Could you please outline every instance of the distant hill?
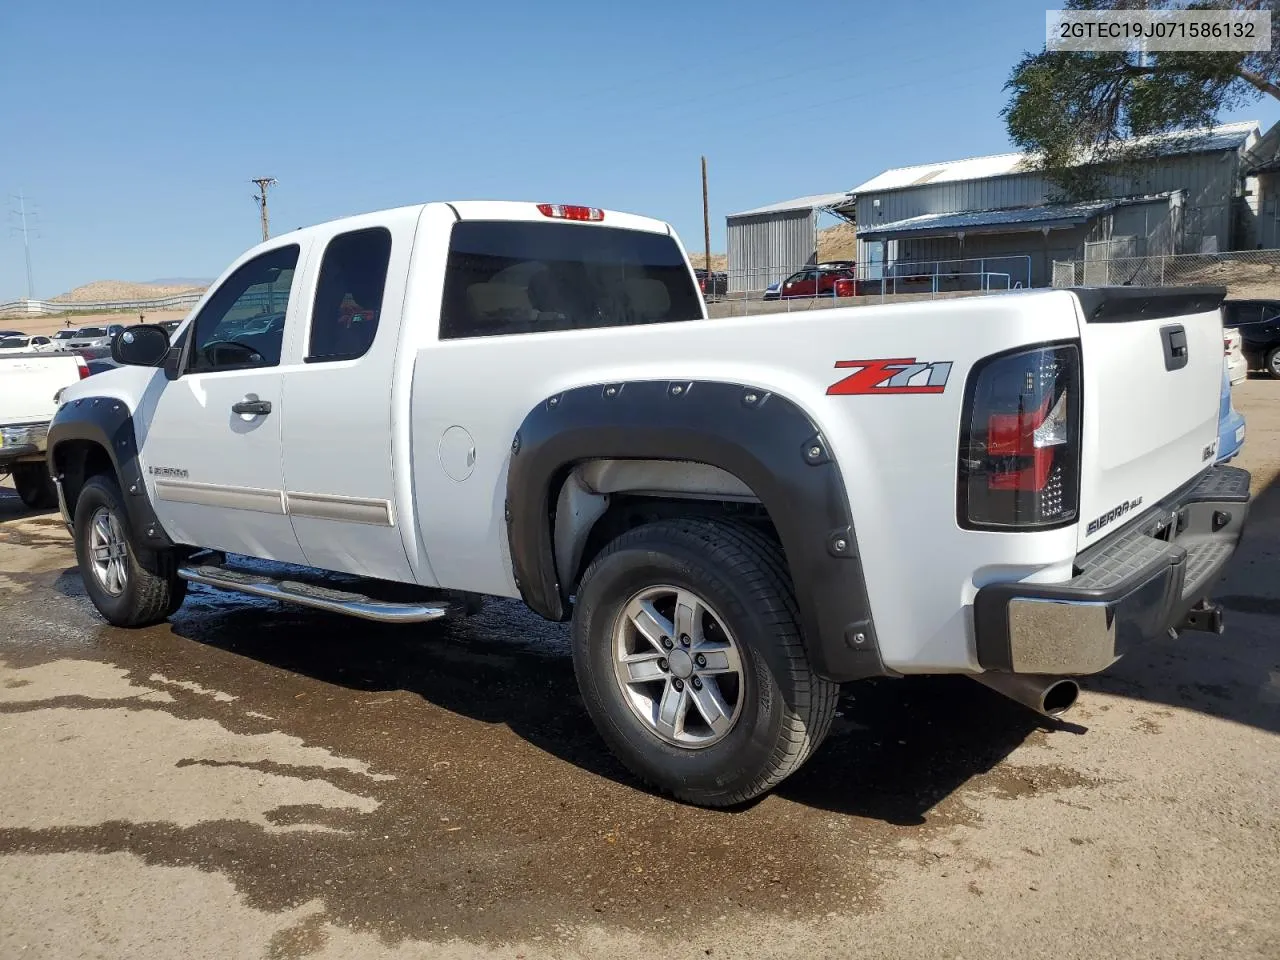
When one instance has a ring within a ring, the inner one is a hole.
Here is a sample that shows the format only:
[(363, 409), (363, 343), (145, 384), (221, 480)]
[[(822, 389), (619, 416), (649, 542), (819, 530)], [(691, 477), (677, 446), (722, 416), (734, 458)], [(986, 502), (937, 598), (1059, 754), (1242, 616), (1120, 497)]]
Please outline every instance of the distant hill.
[(212, 282), (212, 278), (201, 278), (179, 277), (177, 278), (166, 278), (140, 281), (141, 284), (147, 286), (163, 286), (170, 287), (174, 286), (203, 288), (208, 286)]
[(203, 289), (207, 284), (200, 282), (189, 282), (141, 283), (113, 280), (100, 280), (83, 285), (51, 299), (58, 302), (113, 301), (155, 299)]

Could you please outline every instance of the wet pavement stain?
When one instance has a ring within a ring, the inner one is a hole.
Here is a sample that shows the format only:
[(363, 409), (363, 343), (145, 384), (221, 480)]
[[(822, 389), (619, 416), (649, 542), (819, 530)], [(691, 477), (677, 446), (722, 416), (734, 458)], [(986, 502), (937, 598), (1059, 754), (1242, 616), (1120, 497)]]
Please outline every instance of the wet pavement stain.
[[(325, 923), (375, 931), (387, 942), (457, 935), (496, 942), (590, 921), (650, 932), (732, 915), (814, 916), (876, 908), (880, 865), (901, 857), (900, 842), (976, 819), (962, 797), (966, 789), (1018, 795), (1007, 783), (1029, 781), (1045, 793), (1090, 784), (1062, 769), (991, 770), (1028, 737), (1054, 737), (1034, 715), (962, 678), (865, 682), (846, 689), (833, 735), (803, 770), (762, 801), (731, 812), (687, 807), (646, 791), (606, 752), (578, 699), (563, 626), (541, 621), (513, 602), (491, 601), (483, 614), (463, 622), (414, 628), (382, 626), (199, 589), (170, 624), (138, 632), (103, 627), (82, 597), (74, 573), (45, 576), (54, 596), (9, 603), (5, 621), (35, 625), (0, 648), (11, 667), (24, 667), (68, 657), (113, 663), (135, 686), (163, 690), (171, 703), (127, 701), (130, 710), (156, 711), (181, 720), (213, 720), (236, 735), (282, 731), (341, 757), (359, 757), (369, 771), (190, 756), (173, 766), (242, 770), (326, 784), (369, 799), (369, 809), (284, 803), (263, 812), (267, 823), (293, 832), (272, 832), (253, 822), (223, 819), (191, 824), (117, 821), (87, 826), (0, 829), (0, 853), (128, 852), (153, 865), (192, 866), (228, 876), (251, 907), (280, 913), (319, 900)], [(308, 921), (273, 942), (274, 956), (301, 955), (316, 944), (320, 921)], [(92, 711), (104, 708), (102, 700), (64, 695), (34, 705)], [(13, 714), (34, 707), (10, 703)]]

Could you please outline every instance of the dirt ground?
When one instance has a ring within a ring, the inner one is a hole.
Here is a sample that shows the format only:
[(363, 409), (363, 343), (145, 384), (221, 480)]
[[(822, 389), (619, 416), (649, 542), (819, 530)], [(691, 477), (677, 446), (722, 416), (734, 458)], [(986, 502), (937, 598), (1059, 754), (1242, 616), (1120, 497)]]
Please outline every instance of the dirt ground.
[(963, 677), (867, 682), (845, 688), (834, 734), (801, 772), (763, 801), (732, 813), (692, 809), (646, 793), (605, 753), (576, 696), (564, 630), (500, 602), (467, 622), (432, 629), (381, 627), (200, 589), (168, 625), (134, 632), (105, 628), (85, 598), (66, 534), (56, 516), (27, 514), (6, 489), (0, 502), (0, 958), (357, 958), (590, 957), (1179, 958), (1280, 956), (1280, 576), (1280, 382), (1258, 379), (1236, 389), (1250, 431), (1240, 464), (1252, 470), (1258, 497), (1244, 542), (1217, 594), (1228, 612), (1227, 633), (1156, 641), (1090, 681), (1066, 723), (1046, 722)]

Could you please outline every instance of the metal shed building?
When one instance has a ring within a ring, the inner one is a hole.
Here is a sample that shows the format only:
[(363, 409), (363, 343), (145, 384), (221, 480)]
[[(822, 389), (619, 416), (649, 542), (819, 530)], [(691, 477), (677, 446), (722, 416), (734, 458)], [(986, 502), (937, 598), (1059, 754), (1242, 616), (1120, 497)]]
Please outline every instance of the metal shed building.
[(1258, 124), (1248, 122), (1162, 135), (1141, 141), (1150, 155), (1127, 171), (1102, 177), (1103, 198), (1085, 203), (1062, 203), (1057, 196), (1062, 191), (1032, 165), (1025, 154), (1011, 153), (887, 170), (850, 191), (854, 198), (840, 211), (857, 221), (858, 262), (912, 263), (1022, 257), (1031, 286), (1049, 285), (1053, 260), (1078, 260), (1234, 249), (1239, 239), (1243, 202), (1241, 154), (1259, 139)]
[(817, 226), (819, 215), (824, 212), (836, 212), (835, 207), (850, 203), (850, 194), (845, 191), (801, 197), (729, 215), (727, 221), (728, 290), (732, 293), (761, 290), (802, 267), (817, 262)]

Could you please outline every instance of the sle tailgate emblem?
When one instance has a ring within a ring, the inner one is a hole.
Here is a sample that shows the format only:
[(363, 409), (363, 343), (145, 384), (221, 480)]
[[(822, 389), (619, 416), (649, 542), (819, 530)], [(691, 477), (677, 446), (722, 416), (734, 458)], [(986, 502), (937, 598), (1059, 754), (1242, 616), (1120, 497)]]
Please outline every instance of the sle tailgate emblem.
[(859, 368), (856, 372), (831, 385), (826, 391), (827, 395), (920, 394), (938, 394), (944, 391), (953, 362), (919, 362), (914, 358), (837, 361), (836, 369)]

